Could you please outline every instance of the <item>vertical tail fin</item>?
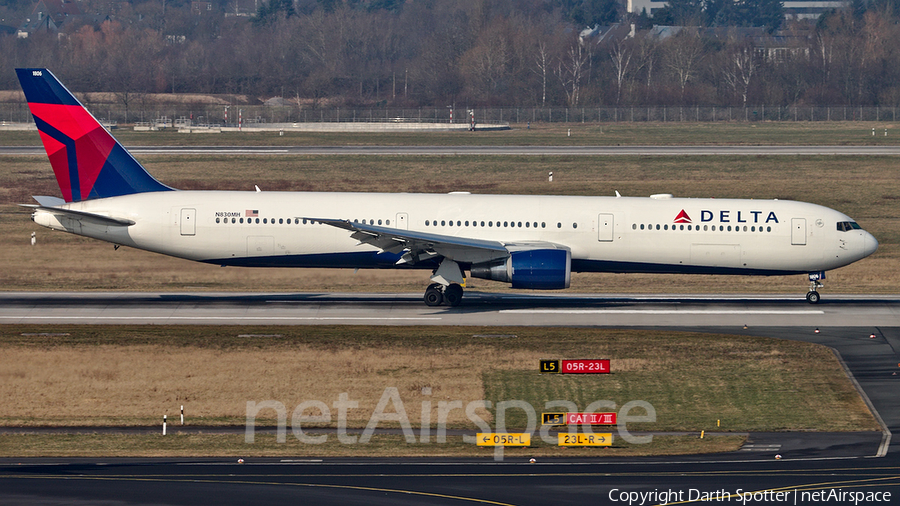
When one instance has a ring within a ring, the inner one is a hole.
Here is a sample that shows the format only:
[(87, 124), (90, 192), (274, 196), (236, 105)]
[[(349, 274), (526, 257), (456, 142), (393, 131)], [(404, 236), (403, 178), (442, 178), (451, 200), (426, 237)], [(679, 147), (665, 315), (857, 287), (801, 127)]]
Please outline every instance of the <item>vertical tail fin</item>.
[(65, 201), (70, 202), (147, 192), (173, 190), (152, 177), (128, 152), (47, 69), (15, 69)]

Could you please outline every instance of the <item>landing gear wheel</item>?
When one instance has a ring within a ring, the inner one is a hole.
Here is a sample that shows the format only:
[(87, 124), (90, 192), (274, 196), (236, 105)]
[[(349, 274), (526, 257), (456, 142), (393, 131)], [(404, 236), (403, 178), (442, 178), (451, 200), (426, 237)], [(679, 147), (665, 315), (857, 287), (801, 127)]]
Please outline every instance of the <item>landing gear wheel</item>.
[(424, 301), (427, 306), (438, 306), (442, 304), (444, 300), (444, 296), (441, 290), (441, 284), (434, 283), (427, 288), (424, 295)]
[(811, 304), (816, 304), (820, 301), (820, 296), (818, 292), (816, 291), (811, 291), (807, 293), (806, 297), (807, 301)]
[(449, 305), (453, 307), (457, 306), (460, 304), (463, 294), (463, 288), (458, 284), (454, 283), (446, 287), (444, 291), (443, 297), (445, 302)]

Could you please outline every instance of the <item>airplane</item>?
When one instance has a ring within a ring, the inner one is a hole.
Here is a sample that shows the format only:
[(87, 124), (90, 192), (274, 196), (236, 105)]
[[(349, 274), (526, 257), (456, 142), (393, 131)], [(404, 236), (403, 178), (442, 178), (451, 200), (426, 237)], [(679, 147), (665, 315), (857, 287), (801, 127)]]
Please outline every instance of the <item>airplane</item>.
[(752, 275), (809, 275), (808, 302), (818, 304), (825, 272), (855, 262), (876, 252), (878, 241), (843, 212), (799, 201), (685, 198), (662, 194), (640, 197), (606, 196), (484, 195), (457, 192), (446, 194), (289, 192), (244, 191), (187, 191), (173, 189), (154, 178), (46, 68), (23, 68), (16, 71), (63, 196), (34, 196), (32, 220), (43, 227), (181, 258), (223, 266), (333, 268), (419, 268), (433, 271), (423, 298), (427, 306), (457, 306), (462, 300), (466, 276), (503, 282), (520, 289), (553, 290), (569, 288), (572, 272), (662, 273)]

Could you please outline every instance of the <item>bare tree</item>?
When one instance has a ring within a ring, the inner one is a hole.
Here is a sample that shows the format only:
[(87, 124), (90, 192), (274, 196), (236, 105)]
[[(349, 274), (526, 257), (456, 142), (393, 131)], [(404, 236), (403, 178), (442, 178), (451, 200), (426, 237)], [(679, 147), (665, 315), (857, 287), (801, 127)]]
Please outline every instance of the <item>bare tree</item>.
[(508, 74), (508, 67), (510, 63), (511, 51), (503, 30), (495, 29), (488, 29), (477, 41), (475, 45), (460, 57), (460, 69), (466, 77), (470, 95), (482, 101), (490, 103), (492, 98), (502, 89), (504, 79)]
[(734, 93), (740, 95), (742, 99), (742, 106), (746, 107), (748, 98), (748, 94), (751, 81), (757, 70), (757, 63), (752, 45), (745, 43), (731, 44), (726, 51), (726, 61), (723, 69), (722, 69), (724, 80)]
[(684, 29), (677, 35), (671, 38), (667, 45), (668, 49), (668, 57), (665, 65), (672, 71), (678, 82), (682, 98), (684, 97), (687, 84), (694, 76), (697, 71), (698, 64), (703, 57), (703, 44), (696, 30)]
[(535, 60), (535, 64), (532, 70), (541, 78), (541, 107), (546, 106), (547, 90), (547, 81), (551, 63), (550, 60), (550, 54), (545, 41), (539, 42), (534, 56)]
[(562, 85), (567, 97), (567, 103), (571, 106), (579, 105), (581, 86), (585, 65), (588, 59), (583, 46), (575, 39), (569, 46), (565, 56), (559, 59), (555, 73), (557, 77)]
[(658, 37), (647, 32), (643, 34), (638, 34), (634, 39), (636, 44), (635, 53), (637, 58), (634, 71), (632, 74), (635, 82), (643, 71), (644, 76), (643, 83), (645, 90), (649, 91), (652, 87), (654, 74), (655, 64), (659, 56), (660, 46), (660, 42)]
[(622, 40), (614, 40), (609, 54), (614, 66), (616, 82), (616, 106), (620, 105), (621, 101), (622, 90), (633, 54), (633, 50), (630, 44)]

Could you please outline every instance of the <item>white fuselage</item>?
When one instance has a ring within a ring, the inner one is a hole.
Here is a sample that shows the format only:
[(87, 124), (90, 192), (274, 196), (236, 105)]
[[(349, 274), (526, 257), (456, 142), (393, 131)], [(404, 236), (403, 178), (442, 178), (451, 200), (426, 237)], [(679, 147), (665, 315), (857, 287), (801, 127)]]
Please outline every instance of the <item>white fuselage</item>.
[[(297, 267), (392, 267), (400, 257), (357, 242), (348, 231), (318, 223), (314, 219), (342, 219), (448, 236), (508, 242), (550, 242), (570, 248), (573, 271), (781, 274), (825, 271), (846, 265), (875, 252), (877, 241), (862, 229), (839, 230), (840, 224), (853, 222), (846, 214), (821, 206), (797, 201), (675, 198), (665, 195), (649, 198), (444, 194), (183, 191), (162, 191), (69, 203), (61, 207), (135, 222), (127, 227), (36, 210), (33, 219), (42, 225), (115, 243), (187, 259), (224, 265)], [(435, 267), (427, 263), (412, 266)]]

